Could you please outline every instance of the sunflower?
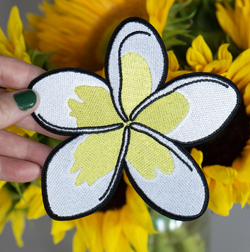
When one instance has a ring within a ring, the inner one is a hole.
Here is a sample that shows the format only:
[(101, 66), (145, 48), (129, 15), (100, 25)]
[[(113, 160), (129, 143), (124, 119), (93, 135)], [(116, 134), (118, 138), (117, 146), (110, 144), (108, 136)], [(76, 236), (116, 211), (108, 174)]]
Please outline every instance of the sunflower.
[(151, 23), (158, 31), (161, 35), (166, 22), (169, 10), (175, 0), (161, 0), (157, 1), (151, 0), (96, 0), (90, 2), (86, 0), (56, 0), (51, 4), (45, 1), (40, 7), (45, 16), (43, 17), (28, 13), (29, 25), (33, 30), (25, 32), (25, 37), (28, 44), (32, 48), (37, 48), (41, 51), (46, 53), (57, 52), (51, 57), (51, 61), (58, 67), (79, 67), (95, 71), (103, 69), (106, 49), (111, 35), (118, 24), (126, 18), (135, 16), (143, 18)]
[(30, 57), (26, 51), (26, 47), (24, 38), (23, 33), (23, 27), (22, 22), (20, 18), (18, 9), (15, 5), (11, 10), (7, 27), (9, 40), (6, 36), (0, 27), (0, 54), (6, 56), (22, 60), (28, 63), (31, 63), (30, 58)]
[[(109, 202), (102, 210), (91, 215), (83, 218), (71, 221), (58, 221), (52, 220), (52, 227), (51, 232), (55, 245), (63, 240), (67, 231), (71, 229), (76, 228), (73, 240), (73, 252), (83, 251), (87, 250), (97, 252), (114, 252), (119, 251), (130, 252), (134, 251), (131, 246), (138, 252), (142, 252), (147, 251), (148, 234), (155, 233), (149, 212), (144, 202), (132, 187), (125, 174), (120, 183), (116, 192), (112, 197)], [(46, 214), (42, 201), (41, 187), (37, 184), (31, 183), (24, 192), (20, 200), (14, 204), (6, 189), (0, 190), (0, 234), (6, 222), (11, 221), (13, 232), (18, 246), (23, 246), (22, 236), (25, 226), (25, 217), (30, 220), (40, 218)], [(9, 214), (8, 212), (13, 204), (14, 209)]]
[[(206, 177), (209, 186), (210, 196), (209, 208), (213, 211), (224, 216), (228, 215), (233, 203), (240, 203), (243, 207), (246, 202), (250, 202), (250, 171), (249, 167), (250, 157), (250, 130), (249, 126), (250, 106), (250, 78), (249, 74), (250, 56), (250, 49), (243, 52), (232, 62), (232, 54), (228, 51), (228, 44), (222, 44), (218, 51), (218, 58), (214, 59), (211, 51), (200, 34), (193, 42), (191, 47), (187, 51), (186, 55), (188, 64), (194, 72), (198, 71), (205, 72), (209, 72), (222, 75), (233, 81), (237, 86), (241, 92), (243, 97), (243, 103), (234, 118), (220, 134), (208, 142), (194, 147), (197, 149), (191, 152), (197, 163), (203, 166), (203, 171)], [(177, 69), (175, 75), (179, 74)]]
[(117, 191), (106, 206), (102, 210), (91, 215), (77, 220), (60, 222), (61, 221), (52, 221), (52, 228), (51, 233), (53, 236), (54, 243), (58, 243), (64, 238), (66, 231), (76, 227), (76, 231), (73, 240), (73, 252), (87, 251), (104, 252), (102, 251), (113, 252), (119, 251), (130, 252), (134, 251), (132, 247), (138, 252), (143, 252), (147, 251), (148, 234), (156, 232), (154, 230), (149, 212), (143, 201), (133, 188), (127, 178), (125, 173), (120, 183)]
[(250, 4), (249, 0), (235, 0), (235, 4), (234, 9), (232, 8), (230, 4), (225, 2), (223, 6), (221, 3), (216, 3), (217, 12), (216, 13), (217, 18), (220, 25), (225, 32), (230, 36), (233, 41), (237, 46), (239, 48), (243, 50), (249, 48), (250, 46), (250, 35), (249, 37), (250, 23), (249, 19), (250, 11)]
[[(36, 186), (34, 183), (30, 183), (23, 193), (21, 198), (19, 194), (22, 191), (20, 190), (19, 193), (14, 190), (14, 186), (19, 185), (16, 183), (11, 183), (1, 182), (0, 185), (1, 188), (0, 193), (0, 235), (4, 228), (4, 227), (7, 222), (11, 222), (12, 228), (13, 233), (17, 244), (21, 248), (24, 244), (22, 238), (23, 233), (25, 228), (25, 219), (36, 219), (41, 217), (46, 214), (45, 210), (43, 206), (41, 193), (40, 182)], [(22, 188), (20, 184), (19, 189)]]
[[(0, 26), (0, 55), (6, 56), (18, 59), (24, 61), (31, 64), (31, 60), (29, 55), (26, 50), (25, 39), (24, 41), (23, 30), (23, 25), (19, 15), (19, 13), (18, 9), (15, 5), (11, 10), (8, 22), (8, 28), (7, 26), (8, 34), (9, 39), (8, 37), (7, 39)], [(14, 125), (10, 126), (5, 129), (16, 134), (23, 136), (32, 136), (36, 133), (35, 132), (20, 128)]]
[(9, 193), (8, 194), (6, 190), (4, 186), (0, 191), (0, 234), (1, 234), (3, 230), (5, 225), (7, 222), (11, 222), (12, 229), (16, 242), (18, 246), (22, 247), (23, 245), (22, 235), (25, 227), (25, 212), (22, 210), (14, 209), (10, 211), (14, 205), (14, 201), (11, 197)]

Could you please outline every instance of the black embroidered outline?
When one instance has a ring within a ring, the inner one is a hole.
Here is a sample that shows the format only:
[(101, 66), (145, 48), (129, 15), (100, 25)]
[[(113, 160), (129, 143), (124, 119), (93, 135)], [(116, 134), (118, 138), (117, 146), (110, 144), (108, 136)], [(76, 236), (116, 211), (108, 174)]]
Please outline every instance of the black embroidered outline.
[[(188, 164), (189, 171), (193, 173), (194, 169), (195, 169), (200, 177), (203, 184), (204, 190), (204, 199), (203, 206), (198, 214), (189, 216), (184, 216), (171, 213), (165, 210), (159, 206), (153, 201), (149, 199), (149, 198), (144, 192), (138, 185), (135, 181), (133, 177), (130, 172), (125, 159), (124, 160), (123, 165), (124, 163), (124, 169), (129, 180), (133, 187), (140, 196), (148, 205), (161, 214), (170, 218), (177, 220), (186, 221), (190, 221), (199, 218), (206, 210), (208, 205), (209, 199), (209, 191), (205, 176), (202, 171), (202, 170), (195, 161), (189, 153), (185, 149), (180, 146), (174, 144), (176, 143), (173, 142), (166, 138), (166, 140), (170, 141), (178, 149), (181, 153), (187, 157), (187, 158), (192, 164), (193, 166), (191, 171)], [(173, 152), (172, 148), (166, 147), (166, 145), (160, 142), (160, 140), (151, 135), (147, 132), (142, 130), (141, 131), (137, 128), (132, 128), (137, 131), (145, 134), (151, 137), (159, 143), (164, 146), (169, 150), (172, 151), (174, 155), (179, 159), (179, 155), (176, 155), (175, 151)], [(140, 125), (142, 128), (146, 126), (140, 124)], [(164, 138), (164, 136), (158, 133), (160, 136)], [(180, 158), (181, 162), (183, 162), (182, 158), (181, 160)], [(132, 164), (133, 169), (135, 169)], [(183, 163), (186, 165), (186, 162)], [(151, 130), (150, 128), (147, 129)]]
[[(151, 36), (151, 34), (147, 32), (141, 31), (137, 31), (129, 34), (121, 41), (118, 51), (118, 58), (119, 76), (119, 84), (118, 99), (120, 108), (125, 118), (124, 123), (125, 121), (125, 123), (129, 121), (129, 119), (126, 114), (122, 105), (121, 97), (122, 85), (123, 81), (122, 74), (121, 55), (121, 51), (124, 43), (125, 43), (128, 38), (137, 34), (143, 34), (149, 36)], [(114, 95), (113, 94), (113, 88), (112, 90), (112, 95), (111, 95), (113, 102), (114, 106), (116, 106), (116, 104), (114, 100), (113, 99)]]
[(109, 87), (107, 84), (106, 79), (101, 76), (97, 74), (96, 73), (89, 70), (80, 68), (72, 67), (64, 67), (66, 68), (62, 68), (51, 70), (40, 75), (31, 81), (28, 87), (28, 89), (32, 89), (37, 82), (51, 75), (52, 75), (63, 72), (72, 72), (84, 74), (94, 77), (98, 79), (104, 83), (107, 87)]
[[(160, 36), (154, 27), (149, 23), (145, 20), (138, 17), (130, 17), (121, 22), (116, 28), (111, 37), (107, 48), (105, 60), (105, 74), (106, 80), (111, 92), (111, 96), (115, 109), (117, 106), (116, 102), (114, 100), (114, 96), (113, 94), (114, 92), (110, 81), (108, 69), (110, 68), (110, 53), (117, 35), (124, 26), (128, 23), (133, 22), (142, 24), (145, 26), (152, 32), (161, 48), (161, 52), (163, 57), (163, 70), (161, 79), (158, 84), (157, 90), (161, 89), (165, 85), (165, 81), (167, 77), (168, 71), (168, 57), (166, 49), (164, 44)], [(123, 39), (119, 47), (118, 52), (119, 77), (120, 81), (119, 80), (118, 96), (119, 106), (121, 110), (124, 115), (123, 121), (126, 122), (128, 121), (128, 118), (123, 108), (121, 101), (122, 77), (120, 53), (122, 45), (123, 42), (129, 37), (136, 34), (142, 33), (147, 34), (151, 36), (151, 34), (147, 32), (143, 31), (137, 31), (129, 34)], [(120, 116), (122, 119), (122, 116), (118, 110), (117, 108), (116, 110), (117, 112)]]
[[(114, 173), (112, 177), (109, 185), (107, 189), (104, 193), (99, 199), (100, 200), (102, 200), (107, 195), (111, 188), (113, 183), (115, 183), (116, 172), (117, 173), (118, 173), (121, 166), (122, 162), (125, 157), (126, 156), (129, 144), (130, 136), (130, 131), (128, 126), (127, 125), (124, 129), (123, 135), (123, 139), (122, 143), (125, 143), (121, 148), (120, 151), (118, 158), (117, 164), (114, 170)], [(127, 143), (125, 142), (126, 138), (127, 139)], [(126, 153), (121, 153), (124, 151)], [(118, 164), (119, 161), (119, 166)]]
[(56, 125), (54, 125), (48, 122), (39, 114), (38, 113), (37, 117), (39, 120), (37, 121), (41, 123), (39, 124), (44, 126), (42, 127), (53, 133), (61, 135), (68, 136), (79, 134), (85, 134), (100, 133), (112, 131), (114, 130), (123, 128), (123, 123), (121, 123), (110, 125), (105, 126), (85, 127), (78, 127), (74, 128), (64, 127), (60, 127)]
[(89, 210), (85, 212), (69, 216), (59, 216), (55, 213), (52, 210), (49, 203), (47, 189), (47, 173), (49, 165), (55, 154), (67, 144), (70, 144), (70, 142), (79, 137), (83, 136), (83, 134), (79, 134), (65, 140), (55, 147), (52, 151), (47, 158), (42, 171), (42, 195), (45, 209), (47, 213), (51, 218), (55, 220), (62, 221), (72, 220), (84, 217), (89, 215), (99, 210), (106, 205), (115, 192), (117, 188), (122, 175), (123, 168), (122, 167), (123, 161), (126, 155), (129, 144), (129, 136), (130, 138), (129, 130), (127, 129), (123, 131), (123, 137), (122, 142), (115, 169), (116, 177), (112, 176), (110, 183), (107, 189), (101, 198), (99, 198), (100, 204)]

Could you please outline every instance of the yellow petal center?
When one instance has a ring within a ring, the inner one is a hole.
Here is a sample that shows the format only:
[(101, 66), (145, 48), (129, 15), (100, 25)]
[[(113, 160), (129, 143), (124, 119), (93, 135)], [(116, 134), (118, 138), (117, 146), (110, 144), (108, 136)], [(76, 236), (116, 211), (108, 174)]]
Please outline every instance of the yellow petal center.
[(101, 87), (83, 86), (79, 86), (74, 89), (76, 93), (83, 102), (82, 103), (71, 99), (67, 102), (72, 111), (69, 115), (76, 117), (77, 121), (77, 127), (92, 127), (110, 125), (117, 123), (121, 123), (122, 121), (115, 110), (109, 93), (108, 91)]
[(139, 55), (135, 53), (131, 52), (124, 55), (121, 60), (122, 76), (122, 84), (121, 97), (122, 105), (127, 116), (129, 116), (133, 109), (143, 100), (150, 95), (151, 91), (152, 83), (150, 70), (144, 58)]
[(123, 129), (117, 130), (105, 133), (95, 134), (90, 135), (85, 141), (78, 146), (74, 154), (75, 161), (71, 169), (72, 174), (81, 168), (81, 170), (76, 180), (76, 185), (79, 185), (85, 181), (87, 181), (88, 185), (92, 185), (97, 179), (105, 175), (115, 168), (116, 166), (119, 154), (122, 144), (122, 139)]
[(152, 103), (141, 112), (137, 117), (135, 121), (143, 124), (163, 134), (164, 134), (172, 130), (181, 122), (188, 112), (189, 106), (187, 99), (181, 94), (177, 92), (175, 92), (165, 96), (157, 100)]
[(137, 132), (131, 129), (131, 134), (128, 152), (126, 156), (127, 159), (130, 163), (143, 177), (147, 179), (153, 179), (156, 175), (155, 170), (158, 169), (162, 172), (166, 174), (172, 173), (174, 166), (173, 160), (171, 155), (168, 149), (164, 146), (160, 144), (150, 137), (145, 134)]

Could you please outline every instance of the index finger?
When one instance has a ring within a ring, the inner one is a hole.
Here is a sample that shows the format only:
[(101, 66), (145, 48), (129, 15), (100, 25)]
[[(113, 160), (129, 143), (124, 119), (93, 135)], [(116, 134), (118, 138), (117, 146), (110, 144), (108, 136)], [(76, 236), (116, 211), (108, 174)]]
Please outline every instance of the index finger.
[[(32, 80), (46, 71), (32, 64), (29, 64), (20, 60), (0, 55), (0, 87), (15, 89), (17, 90), (22, 89), (26, 89)], [(16, 124), (23, 128), (39, 132), (45, 135), (60, 139), (66, 138), (51, 133), (43, 129), (35, 122), (31, 116), (27, 116)], [(0, 93), (6, 93), (6, 91), (0, 88)]]
[(0, 87), (2, 87), (14, 89), (18, 90), (21, 89), (26, 89), (31, 81), (38, 76), (45, 72), (43, 69), (36, 66), (17, 59), (12, 58), (0, 55)]

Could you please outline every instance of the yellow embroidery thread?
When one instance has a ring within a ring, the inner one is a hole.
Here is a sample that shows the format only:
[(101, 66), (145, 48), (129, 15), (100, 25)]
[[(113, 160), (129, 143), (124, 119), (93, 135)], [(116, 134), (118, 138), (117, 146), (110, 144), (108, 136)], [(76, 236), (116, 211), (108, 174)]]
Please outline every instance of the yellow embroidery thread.
[(111, 97), (108, 91), (101, 87), (91, 86), (79, 86), (74, 89), (76, 93), (83, 102), (83, 103), (71, 99), (67, 102), (72, 111), (69, 115), (76, 117), (77, 121), (77, 127), (90, 127), (110, 125), (118, 123), (122, 123), (122, 121), (115, 110), (112, 102)]
[(122, 82), (121, 99), (122, 105), (127, 116), (129, 116), (133, 109), (143, 100), (150, 95), (152, 86), (151, 73), (146, 61), (139, 55), (135, 53), (131, 52), (124, 55), (121, 60), (122, 76)]
[(189, 110), (189, 105), (187, 99), (181, 94), (177, 92), (174, 92), (155, 101), (147, 107), (142, 111), (140, 113), (135, 120), (135, 122), (139, 122), (163, 134), (164, 134), (174, 129), (183, 119), (187, 114)]
[(114, 169), (116, 165), (121, 147), (122, 143), (122, 139), (123, 129), (113, 131), (104, 133), (96, 134), (92, 134), (82, 143), (78, 147), (74, 154), (75, 161), (70, 171), (73, 173), (80, 169), (81, 170), (76, 180), (76, 185), (80, 185), (85, 181), (87, 181), (88, 185), (92, 185), (97, 179), (105, 175)]
[(174, 166), (173, 160), (169, 150), (164, 146), (160, 144), (150, 137), (143, 133), (141, 133), (131, 130), (131, 135), (130, 142), (127, 155), (126, 156), (127, 159), (133, 166), (143, 177), (147, 179), (151, 179), (156, 176), (155, 169), (159, 169), (161, 171), (166, 174), (172, 173)]

